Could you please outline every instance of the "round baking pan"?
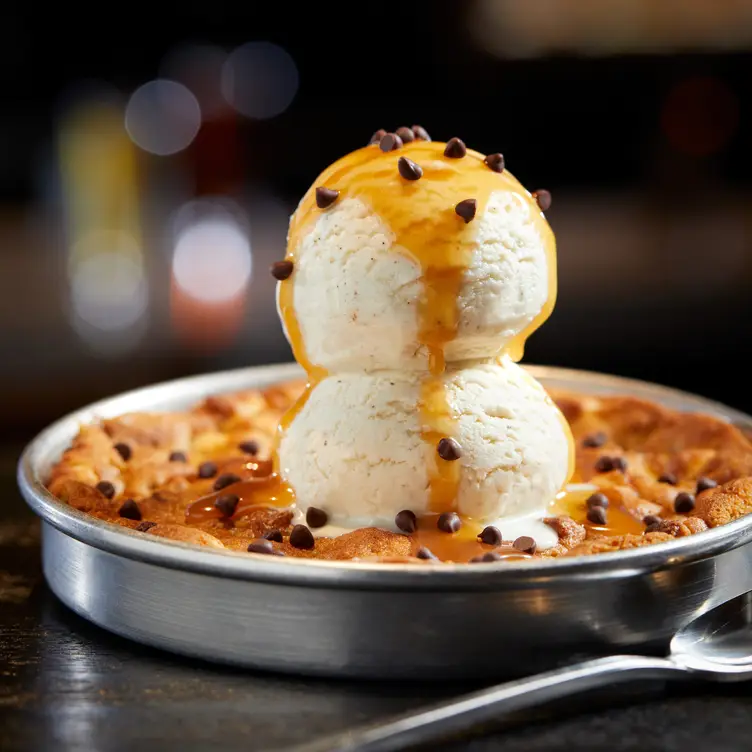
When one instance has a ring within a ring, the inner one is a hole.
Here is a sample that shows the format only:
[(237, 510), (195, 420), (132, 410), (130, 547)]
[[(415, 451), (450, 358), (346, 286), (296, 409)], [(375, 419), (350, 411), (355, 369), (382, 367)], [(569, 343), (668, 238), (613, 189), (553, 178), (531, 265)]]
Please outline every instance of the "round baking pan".
[[(487, 564), (482, 566), (443, 564), (434, 566), (301, 560), (201, 549), (139, 533), (93, 519), (55, 499), (43, 486), (49, 472), (82, 424), (131, 411), (181, 410), (212, 394), (264, 386), (302, 376), (296, 364), (251, 368), (193, 377), (141, 389), (98, 402), (65, 417), (41, 433), (26, 449), (19, 463), (18, 482), (28, 503), (42, 519), (44, 576), (60, 600), (86, 619), (125, 637), (170, 651), (214, 661), (283, 672), (368, 678), (450, 678), (517, 675), (546, 668), (573, 657), (633, 649), (660, 650), (672, 633), (696, 614), (752, 587), (752, 515), (698, 535), (634, 550), (552, 561)], [(752, 431), (752, 418), (720, 404), (652, 384), (605, 375), (545, 367), (527, 367), (547, 387), (594, 394), (626, 394), (650, 399), (673, 409), (709, 413)]]

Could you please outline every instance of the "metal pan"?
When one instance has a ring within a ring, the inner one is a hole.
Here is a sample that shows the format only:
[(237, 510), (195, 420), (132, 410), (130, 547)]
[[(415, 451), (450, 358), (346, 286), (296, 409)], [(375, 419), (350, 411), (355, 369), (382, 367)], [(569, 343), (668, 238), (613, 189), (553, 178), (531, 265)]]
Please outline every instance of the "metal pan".
[[(310, 561), (205, 550), (141, 534), (92, 519), (57, 501), (42, 486), (48, 472), (83, 423), (129, 411), (169, 410), (187, 407), (209, 394), (262, 386), (301, 376), (296, 364), (237, 370), (185, 379), (138, 390), (96, 403), (54, 423), (29, 445), (19, 462), (19, 484), (28, 503), (43, 520), (43, 570), (53, 592), (74, 611), (106, 629), (148, 645), (208, 660), (285, 672), (368, 678), (461, 678), (517, 675), (552, 666), (571, 657), (640, 647), (644, 652), (660, 648), (674, 631), (703, 610), (752, 587), (752, 516), (698, 535), (646, 548), (559, 561), (475, 566), (445, 564), (434, 567), (389, 564)], [(637, 395), (679, 410), (708, 412), (752, 430), (752, 418), (717, 403), (666, 388), (611, 376), (545, 367), (528, 368), (545, 386), (590, 393)]]

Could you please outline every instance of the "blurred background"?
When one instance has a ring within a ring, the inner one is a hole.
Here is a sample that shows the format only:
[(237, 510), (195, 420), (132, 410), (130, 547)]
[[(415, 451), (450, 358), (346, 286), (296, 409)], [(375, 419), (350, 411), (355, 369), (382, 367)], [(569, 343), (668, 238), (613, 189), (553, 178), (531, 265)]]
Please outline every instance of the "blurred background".
[(459, 136), (479, 152), (503, 151), (508, 168), (530, 189), (549, 188), (554, 198), (548, 217), (557, 235), (561, 295), (553, 317), (529, 342), (525, 361), (607, 371), (667, 383), (752, 410), (752, 394), (743, 359), (752, 313), (752, 140), (752, 2), (739, 0), (439, 0), (426, 4), (214, 2), (140, 3), (86, 10), (83, 3), (58, 4), (42, 15), (38, 5), (14, 2), (4, 8), (0, 52), (0, 353), (0, 406), (5, 437), (23, 442), (45, 423), (98, 397), (150, 382), (219, 369), (290, 359), (277, 318), (269, 264), (284, 255), (287, 220), (304, 190), (330, 161), (366, 143), (374, 129), (421, 123), (437, 141)]

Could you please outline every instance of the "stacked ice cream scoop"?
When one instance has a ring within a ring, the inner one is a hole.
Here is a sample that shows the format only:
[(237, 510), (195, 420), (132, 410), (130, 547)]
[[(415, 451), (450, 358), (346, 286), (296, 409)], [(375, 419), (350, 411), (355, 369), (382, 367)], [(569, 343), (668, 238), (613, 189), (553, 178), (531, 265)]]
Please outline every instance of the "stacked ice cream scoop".
[(422, 128), (416, 126), (391, 133), (378, 132), (367, 146), (340, 159), (323, 172), (303, 198), (291, 220), (286, 260), (276, 265), (279, 311), (296, 358), (309, 372), (309, 390), (283, 423), (278, 452), (280, 473), (294, 489), (299, 507), (325, 510), (331, 523), (348, 529), (373, 525), (397, 530), (396, 515), (406, 509), (421, 517), (455, 513), (462, 520), (513, 527), (515, 534), (536, 533), (535, 521), (570, 477), (571, 439), (565, 421), (541, 386), (517, 364), (526, 337), (548, 318), (556, 297), (555, 239), (542, 213), (551, 198), (544, 192), (530, 195), (506, 169), (501, 154), (486, 156), (467, 149), (459, 139), (433, 143)]

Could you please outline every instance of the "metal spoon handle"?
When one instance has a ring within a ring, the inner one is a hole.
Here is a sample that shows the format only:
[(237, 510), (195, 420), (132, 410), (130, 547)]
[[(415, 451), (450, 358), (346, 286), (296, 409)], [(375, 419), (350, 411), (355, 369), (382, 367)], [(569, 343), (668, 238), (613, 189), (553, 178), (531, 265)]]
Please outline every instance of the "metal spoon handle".
[(686, 670), (666, 659), (624, 655), (593, 660), (494, 686), (458, 699), (438, 704), (417, 713), (407, 713), (392, 720), (367, 726), (294, 748), (291, 752), (389, 752), (465, 730), (477, 724), (501, 717), (505, 714), (533, 707), (547, 701), (607, 684), (642, 679), (659, 679), (680, 678)]

